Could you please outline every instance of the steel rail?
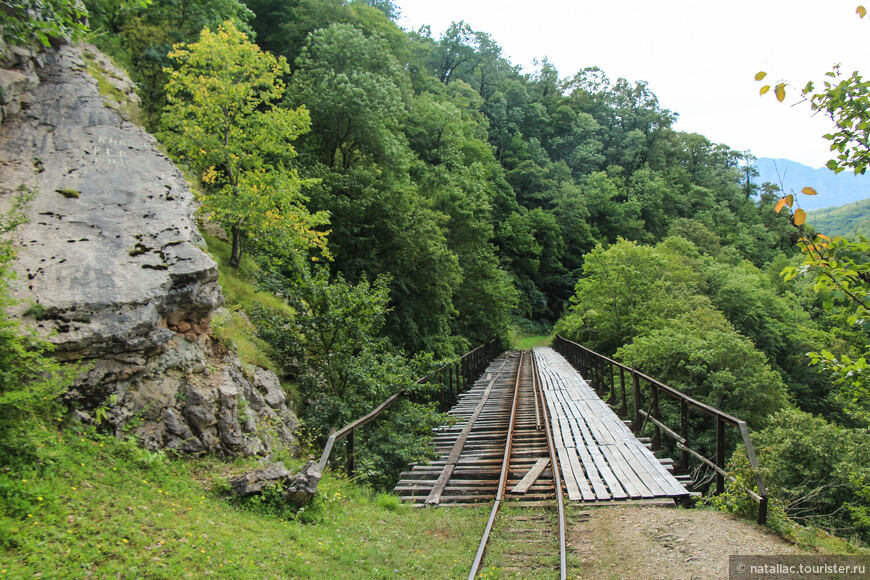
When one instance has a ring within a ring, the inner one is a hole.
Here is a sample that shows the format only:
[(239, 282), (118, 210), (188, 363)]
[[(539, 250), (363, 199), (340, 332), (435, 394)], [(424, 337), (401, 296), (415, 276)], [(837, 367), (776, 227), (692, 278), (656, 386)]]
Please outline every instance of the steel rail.
[[(540, 429), (541, 417), (546, 431), (550, 465), (554, 478), (558, 514), (560, 579), (565, 580), (567, 575), (566, 538), (567, 527), (564, 500), (562, 494), (562, 484), (550, 424), (549, 414), (541, 391), (537, 365), (533, 351), (521, 351), (520, 361), (518, 365), (511, 410), (500, 477), (495, 499), (467, 580), (474, 580), (480, 570), (492, 530), (504, 499), (510, 470), (512, 449), (524, 362), (531, 367), (532, 395), (536, 411), (536, 427)], [(539, 408), (541, 415), (537, 414)]]
[(494, 503), (477, 552), (467, 579), (474, 580), (479, 571), (490, 535), (503, 498), (509, 471), (511, 449), (517, 406), (518, 396), (521, 380), (524, 359), (526, 355), (526, 351), (521, 351), (520, 360), (518, 366), (510, 417), (500, 478)]

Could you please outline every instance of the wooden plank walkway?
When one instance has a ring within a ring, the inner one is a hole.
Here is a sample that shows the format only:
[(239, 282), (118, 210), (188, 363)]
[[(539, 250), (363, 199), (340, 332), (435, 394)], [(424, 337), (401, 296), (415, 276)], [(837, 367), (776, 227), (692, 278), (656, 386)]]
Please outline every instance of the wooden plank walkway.
[(682, 498), (690, 494), (630, 430), (563, 357), (547, 346), (534, 349), (545, 402), (552, 418), (553, 436), (567, 494), (572, 501), (591, 501), (634, 500), (660, 498)]
[[(542, 403), (547, 407), (564, 489), (570, 500), (581, 502), (667, 502), (690, 495), (661, 463), (587, 384), (580, 375), (565, 359), (550, 348), (537, 348), (533, 351), (540, 377)], [(493, 360), (484, 373), (448, 413), (454, 423), (437, 428), (434, 443), (437, 459), (426, 465), (412, 465), (410, 470), (402, 473), (395, 489), (403, 501), (421, 505), (463, 505), (490, 500), (495, 497), (507, 434), (507, 426), (520, 355), (519, 351), (511, 351)], [(545, 431), (539, 426), (538, 399), (533, 388), (530, 366), (523, 373), (519, 413), (520, 429), (515, 435), (508, 489), (517, 489), (510, 497), (529, 502), (551, 501), (555, 483), (551, 467), (539, 461), (548, 455)]]

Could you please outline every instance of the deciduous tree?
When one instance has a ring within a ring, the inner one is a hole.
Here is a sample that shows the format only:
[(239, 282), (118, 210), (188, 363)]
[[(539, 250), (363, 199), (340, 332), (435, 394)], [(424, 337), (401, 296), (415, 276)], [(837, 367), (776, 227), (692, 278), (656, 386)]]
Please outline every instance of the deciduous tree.
[(232, 237), (231, 264), (237, 267), (247, 244), (267, 236), (270, 243), (301, 250), (316, 249), (325, 251), (326, 234), (316, 228), (327, 223), (326, 213), (310, 214), (305, 207), (302, 189), (305, 182), (289, 164), (295, 153), (291, 143), (310, 128), (306, 108), (287, 109), (276, 106), (285, 91), (280, 76), (288, 71), (286, 61), (263, 52), (228, 20), (215, 32), (203, 30), (200, 41), (189, 45), (177, 45), (170, 56), (177, 64), (166, 87), (168, 101), (163, 120), (163, 139), (172, 153), (195, 170), (203, 185), (203, 210), (230, 230)]

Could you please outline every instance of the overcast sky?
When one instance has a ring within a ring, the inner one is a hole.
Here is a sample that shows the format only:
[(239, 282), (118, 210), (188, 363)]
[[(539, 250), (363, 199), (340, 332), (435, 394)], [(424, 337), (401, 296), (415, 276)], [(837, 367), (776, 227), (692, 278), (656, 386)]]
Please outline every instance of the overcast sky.
[[(452, 21), (465, 20), (473, 29), (491, 34), (512, 62), (531, 72), (533, 59), (547, 57), (564, 78), (588, 66), (598, 66), (612, 79), (646, 80), (662, 106), (680, 114), (676, 129), (703, 134), (712, 141), (740, 150), (749, 150), (758, 157), (786, 158), (819, 168), (830, 158), (829, 143), (821, 137), (829, 130), (830, 122), (819, 114), (813, 119), (807, 105), (789, 106), (807, 81), (824, 79), (824, 73), (840, 62), (847, 75), (856, 69), (870, 75), (870, 17), (861, 21), (854, 12), (860, 0), (733, 0), (726, 2), (699, 0), (394, 0), (402, 14), (399, 24), (409, 31), (427, 23), (437, 39)], [(768, 80), (789, 80), (796, 88), (782, 105), (770, 94), (760, 98), (754, 76), (760, 69), (769, 72)]]

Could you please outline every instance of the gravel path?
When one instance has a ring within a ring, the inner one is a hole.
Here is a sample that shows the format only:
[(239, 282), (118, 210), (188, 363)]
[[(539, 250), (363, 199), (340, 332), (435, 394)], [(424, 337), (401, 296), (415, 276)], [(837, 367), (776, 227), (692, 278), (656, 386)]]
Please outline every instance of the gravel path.
[(685, 579), (728, 578), (728, 555), (808, 554), (765, 528), (721, 512), (695, 509), (689, 510), (658, 507), (603, 507), (588, 509), (588, 519), (569, 528), (568, 541), (575, 556), (572, 560), (580, 563), (569, 573), (572, 578)]

